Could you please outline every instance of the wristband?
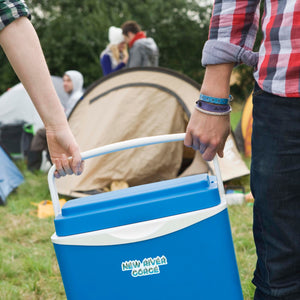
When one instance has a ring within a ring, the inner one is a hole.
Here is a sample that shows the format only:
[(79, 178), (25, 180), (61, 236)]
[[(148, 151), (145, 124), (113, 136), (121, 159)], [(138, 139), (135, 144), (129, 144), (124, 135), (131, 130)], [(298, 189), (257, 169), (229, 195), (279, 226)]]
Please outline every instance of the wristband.
[(231, 110), (232, 110), (230, 105), (229, 104), (225, 105), (216, 105), (200, 101), (201, 100), (198, 100), (195, 107), (196, 109), (204, 113), (211, 115), (225, 115), (230, 114)]
[(203, 102), (200, 100), (199, 99), (196, 103), (197, 106), (204, 110), (214, 112), (226, 112), (230, 110), (231, 108), (229, 104), (225, 105), (215, 105), (210, 103), (204, 102)]
[(230, 94), (228, 98), (218, 98), (209, 96), (202, 94), (200, 94), (199, 100), (209, 103), (215, 104), (228, 105), (231, 100), (232, 102), (233, 97)]

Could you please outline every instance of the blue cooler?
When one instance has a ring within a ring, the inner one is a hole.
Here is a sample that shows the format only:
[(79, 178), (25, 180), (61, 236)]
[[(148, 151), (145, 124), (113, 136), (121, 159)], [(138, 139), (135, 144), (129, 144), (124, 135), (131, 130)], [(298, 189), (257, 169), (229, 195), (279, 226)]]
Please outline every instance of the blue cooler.
[[(225, 197), (220, 200), (220, 179), (206, 174), (197, 175), (154, 183), (68, 201), (60, 211), (57, 194), (53, 178), (54, 167), (49, 170), (49, 185), (55, 212), (55, 232), (52, 238), (66, 293), (68, 299), (107, 300), (118, 300), (122, 299), (135, 300), (167, 300), (171, 299), (180, 300), (189, 299), (218, 300), (222, 299), (239, 300), (243, 299), (232, 239)], [(140, 146), (164, 142), (178, 141), (184, 139), (184, 134), (170, 135), (139, 139), (108, 145), (82, 154), (83, 160), (98, 155)]]

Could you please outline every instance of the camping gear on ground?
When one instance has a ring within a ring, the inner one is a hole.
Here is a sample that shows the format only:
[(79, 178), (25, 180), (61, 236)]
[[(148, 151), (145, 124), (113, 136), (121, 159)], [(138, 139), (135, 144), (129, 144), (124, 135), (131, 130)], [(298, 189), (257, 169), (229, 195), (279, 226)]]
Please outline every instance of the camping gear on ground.
[[(43, 200), (38, 203), (32, 202), (30, 203), (38, 208), (37, 209), (36, 213), (37, 217), (41, 219), (50, 217), (54, 216), (54, 211), (52, 201), (48, 200)], [(59, 199), (59, 203), (61, 208), (67, 201), (64, 199)]]
[(225, 196), (227, 204), (228, 205), (242, 205), (245, 201), (245, 188), (244, 186), (230, 185), (225, 185)]
[(254, 203), (254, 198), (251, 192), (251, 191), (245, 195), (245, 202), (250, 203)]
[[(31, 138), (36, 131), (44, 126), (42, 121), (31, 100), (22, 83), (19, 83), (8, 90), (0, 96), (0, 141), (11, 155), (17, 158), (24, 157), (24, 152), (28, 151), (30, 143), (28, 140), (28, 135), (31, 134)], [(62, 78), (57, 76), (51, 76), (55, 89), (63, 105), (67, 99), (67, 95), (64, 91)]]
[[(199, 96), (200, 85), (190, 78), (171, 69), (148, 67), (146, 68), (131, 68), (112, 73), (100, 79), (87, 88), (82, 100), (78, 103), (69, 117), (69, 125), (82, 151), (109, 144), (135, 138), (165, 134), (172, 134), (185, 131), (190, 115), (194, 109), (195, 103)], [(56, 181), (57, 189), (60, 194), (74, 197), (83, 197), (91, 191), (110, 186), (111, 182), (121, 180), (126, 181), (130, 186), (134, 186), (193, 174), (206, 173), (213, 168), (213, 164), (205, 162), (199, 153), (181, 144), (164, 144), (156, 146), (129, 150), (125, 152), (115, 153), (99, 157), (86, 161), (84, 173), (80, 176), (67, 176)], [(226, 143), (224, 151), (224, 158), (219, 162), (224, 181), (249, 174), (249, 170), (236, 148), (234, 138), (230, 135)]]
[(21, 184), (24, 180), (23, 176), (16, 166), (15, 165), (9, 156), (0, 145), (0, 204), (2, 205), (6, 204), (6, 199), (9, 194)]
[[(55, 232), (51, 238), (54, 246), (68, 300), (85, 299), (91, 300), (126, 299), (134, 300), (197, 299), (208, 299), (212, 300), (227, 299), (242, 300), (243, 298), (235, 256), (223, 186), (216, 157), (214, 161), (217, 178), (207, 174), (195, 175), (142, 185), (116, 191), (70, 200), (60, 209), (54, 178), (55, 165), (48, 172), (48, 182), (55, 213)], [(183, 141), (185, 133), (135, 139), (104, 146), (82, 153), (83, 159), (137, 147), (169, 142)]]
[(242, 205), (244, 203), (245, 199), (245, 195), (242, 193), (226, 193), (225, 195), (226, 203), (229, 205)]
[(32, 139), (33, 133), (31, 125), (26, 125), (24, 121), (19, 123), (13, 124), (0, 126), (0, 140), (1, 144), (5, 146), (6, 151), (13, 157), (16, 158), (21, 157), (21, 152), (25, 156), (28, 152), (30, 144)]

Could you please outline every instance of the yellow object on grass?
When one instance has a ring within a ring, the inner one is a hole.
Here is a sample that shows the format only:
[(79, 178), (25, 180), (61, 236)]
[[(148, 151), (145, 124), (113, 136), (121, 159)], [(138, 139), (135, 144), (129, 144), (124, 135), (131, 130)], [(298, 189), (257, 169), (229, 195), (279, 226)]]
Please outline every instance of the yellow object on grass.
[[(38, 218), (45, 218), (49, 217), (54, 216), (54, 211), (52, 201), (48, 200), (44, 200), (39, 203), (31, 203), (36, 206), (37, 206), (37, 214)], [(65, 199), (60, 199), (59, 201), (61, 209), (66, 202), (66, 200)]]
[(113, 181), (110, 186), (110, 190), (112, 191), (128, 188), (129, 186), (127, 182), (125, 181)]

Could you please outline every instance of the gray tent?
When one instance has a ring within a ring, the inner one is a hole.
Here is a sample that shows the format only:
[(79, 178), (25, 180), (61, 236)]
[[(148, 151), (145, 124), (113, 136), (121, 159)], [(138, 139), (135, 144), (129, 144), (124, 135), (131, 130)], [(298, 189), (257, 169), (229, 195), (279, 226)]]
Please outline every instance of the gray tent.
[[(135, 68), (118, 71), (98, 80), (87, 89), (82, 99), (74, 109), (69, 118), (69, 123), (77, 141), (83, 151), (120, 141), (141, 137), (184, 132), (189, 118), (199, 94), (200, 85), (187, 77), (168, 68)], [(177, 142), (132, 149), (95, 158), (86, 161), (85, 172), (80, 176), (70, 176), (57, 180), (58, 192), (65, 195), (76, 196), (81, 196), (93, 190), (98, 190), (108, 186), (114, 181), (122, 180), (127, 182), (131, 186), (199, 173), (205, 173), (212, 168), (212, 164), (205, 162), (200, 155), (189, 148), (184, 147), (183, 143)], [(249, 174), (248, 169), (237, 151), (233, 137), (230, 136), (225, 147), (225, 158), (220, 161), (223, 181)]]
[[(0, 96), (0, 140), (2, 143), (11, 154), (17, 154), (22, 152), (22, 136), (24, 136), (24, 128), (29, 130), (30, 132), (35, 133), (39, 128), (43, 127), (43, 123), (36, 110), (30, 98), (22, 84), (23, 83), (19, 83)], [(51, 76), (56, 91), (63, 105), (67, 100), (67, 95), (64, 91), (62, 78), (57, 76)]]

